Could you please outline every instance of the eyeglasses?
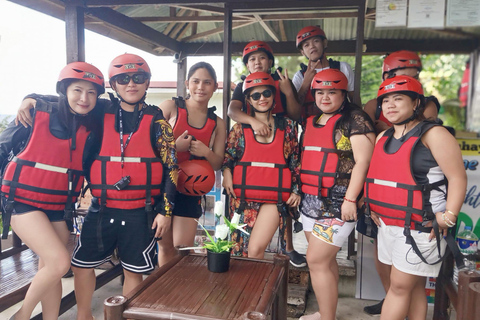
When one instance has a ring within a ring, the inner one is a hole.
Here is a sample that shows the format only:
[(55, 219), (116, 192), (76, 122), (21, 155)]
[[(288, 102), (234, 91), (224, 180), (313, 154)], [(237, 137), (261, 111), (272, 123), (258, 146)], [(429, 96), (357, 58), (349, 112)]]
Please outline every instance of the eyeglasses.
[(131, 75), (131, 76), (127, 74), (121, 74), (117, 76), (116, 76), (115, 80), (118, 84), (123, 85), (127, 85), (130, 81), (131, 78), (135, 84), (142, 84), (146, 82), (149, 78), (147, 74), (145, 73), (138, 73)]
[(271, 97), (273, 93), (272, 91), (273, 90), (267, 89), (262, 92), (256, 92), (250, 95), (251, 98), (255, 101), (256, 101), (260, 99), (262, 95), (266, 98), (267, 98)]

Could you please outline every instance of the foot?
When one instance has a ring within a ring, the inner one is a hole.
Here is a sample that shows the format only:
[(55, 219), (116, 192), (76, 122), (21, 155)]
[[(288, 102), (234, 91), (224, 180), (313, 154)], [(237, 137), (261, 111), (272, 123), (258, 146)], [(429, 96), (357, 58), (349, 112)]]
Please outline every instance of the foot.
[(305, 267), (307, 264), (307, 262), (304, 255), (301, 254), (294, 250), (293, 250), (289, 252), (285, 251), (282, 252), (290, 258), (290, 262), (293, 266), (298, 268)]
[(308, 315), (304, 315), (299, 318), (299, 320), (321, 320), (321, 316), (319, 312), (316, 312), (316, 313)]
[(379, 302), (379, 303), (372, 305), (364, 307), (364, 312), (370, 315), (380, 315), (381, 313), (382, 308), (384, 300), (384, 299)]

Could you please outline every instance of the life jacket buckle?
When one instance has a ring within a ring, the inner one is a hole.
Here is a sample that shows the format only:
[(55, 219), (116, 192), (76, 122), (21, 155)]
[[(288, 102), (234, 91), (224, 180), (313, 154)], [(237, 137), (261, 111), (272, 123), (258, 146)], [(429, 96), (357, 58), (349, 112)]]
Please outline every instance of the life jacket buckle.
[(145, 204), (145, 211), (148, 212), (152, 212), (153, 210), (151, 201), (146, 201)]
[(10, 214), (13, 212), (14, 206), (14, 201), (12, 200), (7, 200), (5, 206), (5, 211)]

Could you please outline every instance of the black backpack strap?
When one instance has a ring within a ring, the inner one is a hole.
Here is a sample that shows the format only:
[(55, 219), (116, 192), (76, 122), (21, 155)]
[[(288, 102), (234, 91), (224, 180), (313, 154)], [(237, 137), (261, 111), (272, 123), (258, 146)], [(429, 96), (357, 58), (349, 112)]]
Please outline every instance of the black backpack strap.
[(172, 97), (172, 100), (174, 100), (177, 107), (185, 109), (186, 107), (185, 101), (183, 97), (181, 96), (177, 96), (179, 97)]
[(332, 58), (328, 59), (329, 65), (331, 69), (336, 69), (340, 70), (340, 62), (332, 59), (330, 59)]

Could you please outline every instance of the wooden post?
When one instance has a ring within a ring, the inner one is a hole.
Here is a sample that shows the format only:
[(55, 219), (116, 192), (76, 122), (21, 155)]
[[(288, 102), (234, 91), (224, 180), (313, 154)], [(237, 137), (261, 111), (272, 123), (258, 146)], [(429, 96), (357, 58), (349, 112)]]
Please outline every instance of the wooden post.
[(356, 50), (355, 55), (356, 58), (355, 61), (354, 100), (353, 102), (359, 106), (362, 107), (360, 95), (360, 89), (361, 81), (360, 81), (362, 69), (362, 62), (363, 48), (364, 36), (365, 20), (366, 4), (366, 0), (359, 1), (357, 23), (356, 41), (355, 50)]
[(224, 9), (224, 33), (223, 52), (224, 60), (223, 93), (223, 109), (222, 116), (225, 120), (227, 125), (227, 131), (230, 127), (230, 121), (227, 116), (227, 112), (228, 106), (230, 102), (230, 98), (231, 68), (231, 56), (232, 34), (232, 11), (231, 4), (227, 2)]
[(272, 310), (272, 319), (276, 319), (287, 320), (287, 307), (288, 289), (289, 267), (289, 260), (287, 256), (283, 255), (276, 254), (274, 257), (274, 266), (280, 266), (284, 271), (283, 276), (276, 296), (274, 302)]
[[(466, 320), (468, 316), (468, 309), (467, 311), (469, 300), (469, 287), (470, 283), (475, 282), (480, 282), (480, 274), (476, 272), (468, 271), (459, 271), (458, 280), (458, 301), (457, 316), (457, 320)], [(475, 301), (472, 303), (475, 304)]]
[(186, 87), (185, 83), (187, 76), (187, 57), (183, 58), (180, 53), (180, 55), (179, 59), (181, 60), (177, 63), (177, 96), (181, 96), (185, 98), (186, 98)]
[(65, 3), (65, 14), (66, 36), (67, 59), (67, 63), (79, 61), (85, 61), (85, 45), (84, 22), (84, 9), (75, 5), (76, 4), (71, 3), (71, 0), (67, 0)]
[(105, 298), (104, 305), (104, 319), (107, 320), (112, 320), (123, 319), (123, 312), (125, 308), (127, 300), (128, 299), (124, 296), (119, 295), (117, 296), (113, 296), (106, 299)]
[(467, 319), (472, 320), (480, 320), (480, 282), (474, 282), (469, 284), (468, 296), (469, 298), (467, 309), (467, 313), (468, 317)]

